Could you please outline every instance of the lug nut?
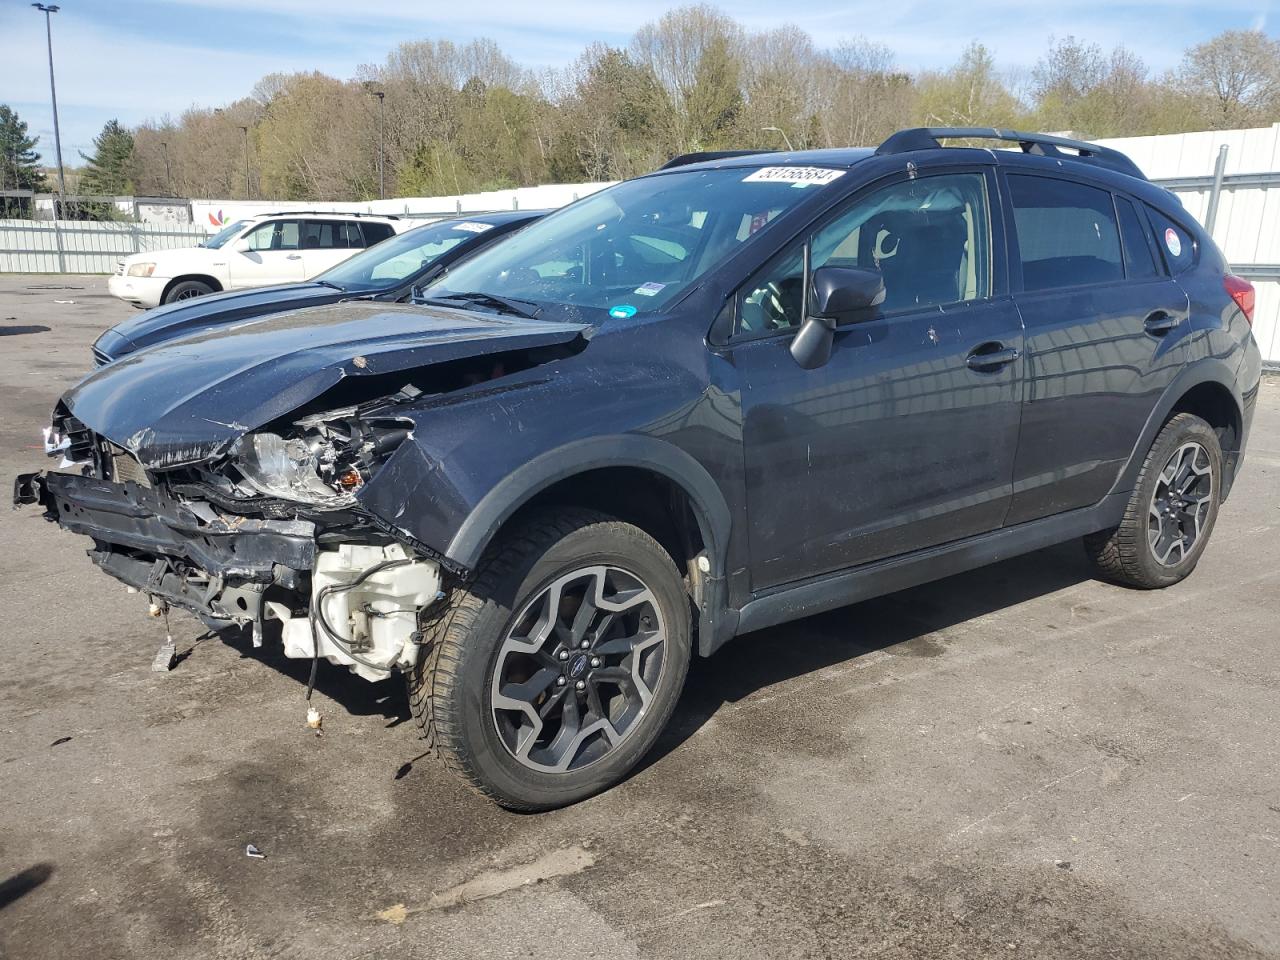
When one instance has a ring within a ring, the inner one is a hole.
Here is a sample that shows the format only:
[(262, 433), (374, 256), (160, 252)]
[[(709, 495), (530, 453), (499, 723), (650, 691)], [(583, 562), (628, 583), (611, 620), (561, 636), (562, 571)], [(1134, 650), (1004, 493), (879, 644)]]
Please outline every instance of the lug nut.
[(575, 688), (580, 691), (585, 689), (586, 685), (585, 680), (578, 680), (575, 684)]
[(567, 681), (565, 676), (559, 676), (556, 681), (556, 686), (562, 686), (566, 684)]
[(589, 648), (590, 644), (589, 640), (583, 639), (579, 645), (581, 649), (585, 649)]
[(601, 667), (601, 662), (600, 658), (596, 657), (592, 657), (590, 661), (591, 667), (596, 668)]
[(558, 659), (562, 661), (566, 661), (569, 656), (569, 652), (566, 650), (561, 650), (558, 655)]

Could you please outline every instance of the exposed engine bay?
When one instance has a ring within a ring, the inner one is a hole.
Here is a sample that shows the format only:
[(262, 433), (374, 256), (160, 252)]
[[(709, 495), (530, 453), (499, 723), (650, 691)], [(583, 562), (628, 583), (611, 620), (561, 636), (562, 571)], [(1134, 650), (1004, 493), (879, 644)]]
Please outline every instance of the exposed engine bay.
[(19, 477), (14, 500), (43, 503), (49, 518), (94, 540), (89, 556), (107, 572), (149, 598), (153, 605), (171, 605), (190, 610), (211, 626), (252, 625), (255, 643), (260, 643), (265, 620), (281, 621), (286, 656), (328, 659), (371, 681), (416, 663), (418, 613), (441, 595), (440, 564), (417, 556), (372, 523), (356, 505), (355, 494), (412, 431), (412, 421), (395, 413), (397, 405), (418, 395), (409, 385), (391, 399), (317, 414), (246, 434), (217, 462), (159, 472), (145, 470), (129, 452), (89, 430), (62, 408), (45, 434), (45, 452), (81, 473), (46, 473)]

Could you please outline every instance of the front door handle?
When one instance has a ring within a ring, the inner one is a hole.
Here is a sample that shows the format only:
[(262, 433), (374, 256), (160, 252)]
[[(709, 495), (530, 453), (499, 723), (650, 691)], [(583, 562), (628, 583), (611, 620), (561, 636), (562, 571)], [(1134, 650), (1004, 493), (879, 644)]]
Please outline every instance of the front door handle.
[(286, 259), (291, 260), (299, 260), (303, 257), (299, 254), (291, 254), (286, 257)]
[(1021, 355), (1017, 348), (1003, 346), (1003, 344), (993, 342), (979, 345), (970, 352), (966, 359), (966, 365), (971, 369), (984, 372), (992, 372), (1018, 359)]
[(1174, 316), (1163, 310), (1156, 310), (1147, 316), (1144, 321), (1144, 329), (1146, 333), (1159, 337), (1165, 335), (1178, 326), (1181, 321), (1179, 317)]

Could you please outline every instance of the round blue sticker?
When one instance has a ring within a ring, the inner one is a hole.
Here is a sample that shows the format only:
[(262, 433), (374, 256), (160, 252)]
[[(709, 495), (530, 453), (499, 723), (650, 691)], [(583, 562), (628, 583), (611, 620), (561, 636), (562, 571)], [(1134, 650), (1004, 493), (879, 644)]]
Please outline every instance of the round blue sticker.
[(609, 315), (614, 318), (621, 319), (627, 319), (632, 317), (638, 312), (635, 306), (628, 304), (622, 304), (611, 307), (609, 311)]

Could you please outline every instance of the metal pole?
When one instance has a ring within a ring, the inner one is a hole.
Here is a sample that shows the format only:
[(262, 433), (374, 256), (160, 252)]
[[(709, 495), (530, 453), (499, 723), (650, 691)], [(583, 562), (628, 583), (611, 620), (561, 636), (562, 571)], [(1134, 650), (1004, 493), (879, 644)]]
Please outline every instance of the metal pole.
[(379, 162), (378, 166), (379, 174), (380, 199), (385, 199), (385, 92), (381, 91), (374, 93), (379, 101)]
[(1223, 182), (1228, 151), (1228, 145), (1222, 144), (1215, 165), (1213, 180), (1204, 223), (1205, 229), (1212, 235), (1216, 219)]
[(788, 151), (793, 151), (794, 149), (789, 138), (784, 130), (775, 126), (766, 126), (761, 128), (762, 131), (767, 132), (775, 132), (781, 135)]
[(252, 199), (250, 172), (248, 126), (239, 126), (243, 133), (245, 164), (245, 181), (246, 199)]
[(169, 195), (173, 197), (173, 192), (168, 144), (162, 141), (160, 145), (163, 149), (166, 174), (166, 189)]
[(33, 2), (32, 6), (45, 13), (49, 69), (56, 156), (58, 171), (59, 193), (61, 198), (65, 198), (66, 192), (64, 170), (60, 142), (60, 128), (58, 116), (51, 33), (51, 14), (56, 13), (60, 9), (58, 5), (48, 5)]

